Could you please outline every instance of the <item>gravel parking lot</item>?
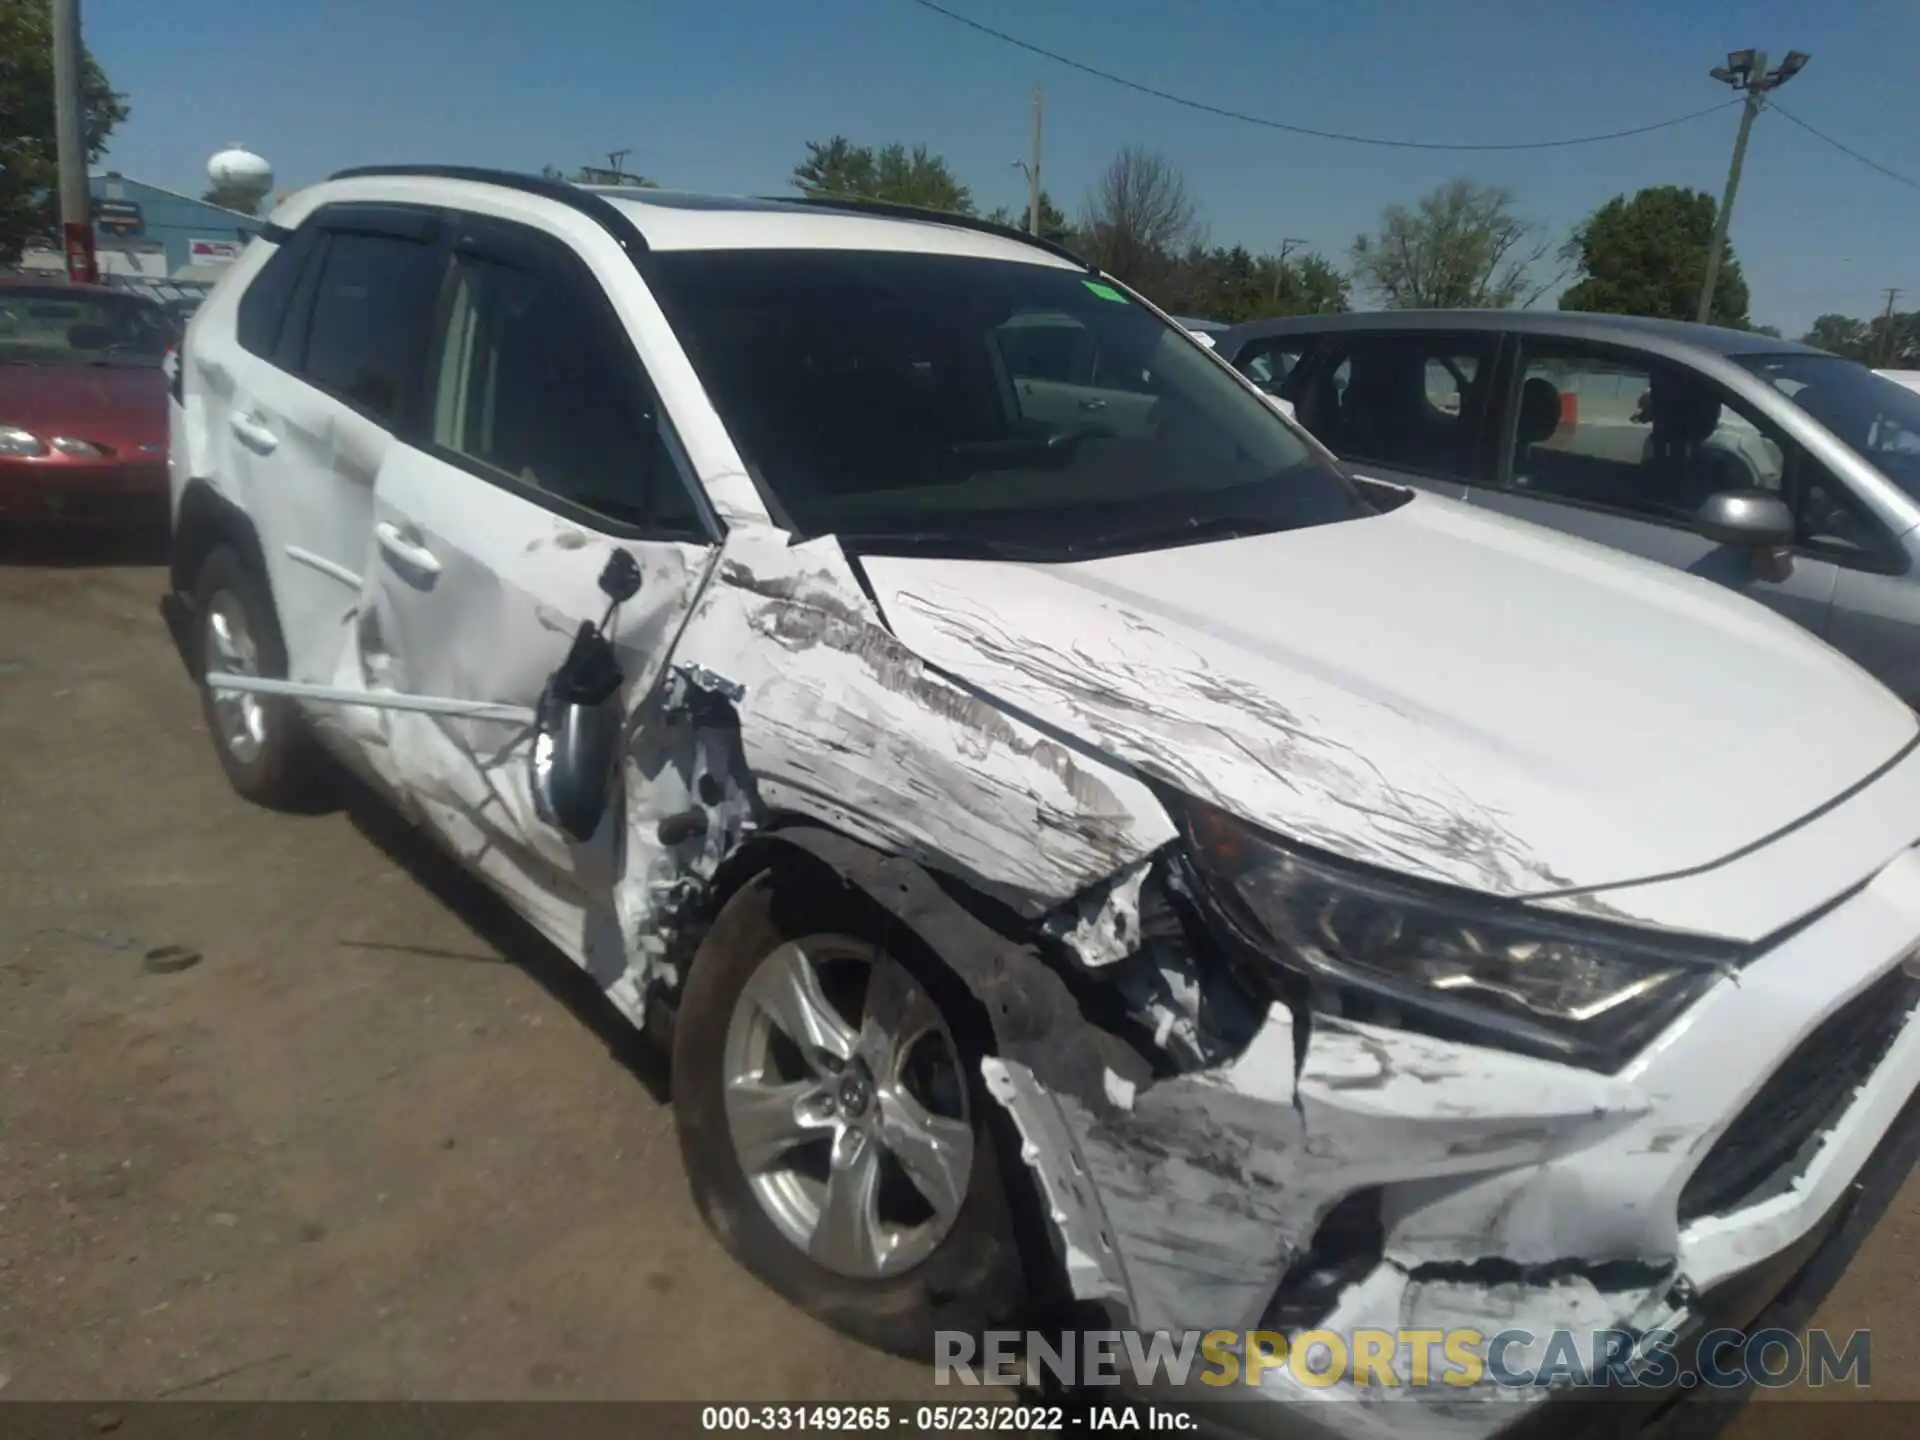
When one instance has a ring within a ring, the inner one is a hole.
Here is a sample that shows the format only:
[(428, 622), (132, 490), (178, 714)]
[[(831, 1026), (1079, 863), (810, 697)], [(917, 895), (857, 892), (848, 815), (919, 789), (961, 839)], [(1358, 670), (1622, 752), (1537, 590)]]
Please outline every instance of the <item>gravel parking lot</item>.
[[(12, 1399), (263, 1398), (957, 1398), (917, 1367), (863, 1350), (791, 1311), (724, 1259), (692, 1211), (655, 1063), (581, 977), (402, 826), (368, 804), (312, 819), (269, 816), (228, 791), (156, 607), (163, 571), (78, 552), (0, 566), (0, 1388)], [(1912, 1298), (1920, 1284), (1920, 1186), (1911, 1183), (1820, 1317), (1831, 1328), (1873, 1327), (1875, 1394), (1920, 1400)], [(1913, 1412), (1892, 1406), (1847, 1426), (1849, 1435), (1904, 1433)], [(198, 962), (163, 974), (145, 958), (165, 945), (197, 952)]]

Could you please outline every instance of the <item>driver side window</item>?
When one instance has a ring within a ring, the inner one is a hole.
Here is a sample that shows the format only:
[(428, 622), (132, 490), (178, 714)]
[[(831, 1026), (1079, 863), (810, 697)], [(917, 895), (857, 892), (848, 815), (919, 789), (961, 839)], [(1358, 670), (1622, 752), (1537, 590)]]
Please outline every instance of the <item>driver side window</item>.
[(1757, 488), (1784, 495), (1787, 442), (1773, 426), (1735, 402), (1706, 377), (1685, 368), (1649, 358), (1562, 342), (1525, 344), (1512, 443), (1512, 483), (1517, 489), (1670, 523), (1688, 524), (1710, 494), (1726, 489)]
[(657, 399), (629, 343), (595, 287), (534, 256), (457, 253), (432, 395), (431, 434), (435, 447), (475, 463), (482, 473), (512, 482), (516, 487), (663, 538), (701, 538), (701, 527), (692, 499), (661, 436)]

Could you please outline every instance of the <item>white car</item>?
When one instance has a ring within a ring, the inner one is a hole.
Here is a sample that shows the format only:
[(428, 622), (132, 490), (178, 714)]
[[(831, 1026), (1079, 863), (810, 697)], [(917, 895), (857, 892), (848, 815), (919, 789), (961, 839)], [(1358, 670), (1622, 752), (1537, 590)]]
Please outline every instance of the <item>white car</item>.
[[(1920, 722), (1878, 683), (1788, 621), (1705, 581), (1426, 494), (1345, 477), (1259, 390), (1149, 304), (1065, 252), (1013, 231), (853, 202), (725, 201), (659, 191), (596, 191), (489, 172), (406, 167), (345, 172), (286, 201), (194, 318), (172, 401), (173, 585), (188, 609), (221, 764), (243, 796), (273, 804), (304, 800), (335, 759), (372, 780), (598, 980), (635, 1025), (658, 1020), (671, 1044), (682, 1154), (701, 1210), (724, 1246), (795, 1304), (879, 1346), (931, 1355), (940, 1334), (1019, 1326), (1036, 1296), (1100, 1306), (1125, 1331), (1606, 1332), (1687, 1339), (1716, 1323), (1746, 1324), (1798, 1274), (1841, 1262), (1913, 1161), (1920, 979)], [(1377, 1379), (1266, 1367), (1248, 1400), (1306, 1399), (1335, 1434), (1427, 1419), (1447, 1433), (1490, 1434), (1531, 1413), (1541, 1387), (1405, 1389), (1399, 1419), (1382, 1418)], [(1071, 316), (1124, 378), (1022, 385), (1023, 316)], [(1244, 1428), (1297, 1423), (1299, 1407), (1234, 1406)]]

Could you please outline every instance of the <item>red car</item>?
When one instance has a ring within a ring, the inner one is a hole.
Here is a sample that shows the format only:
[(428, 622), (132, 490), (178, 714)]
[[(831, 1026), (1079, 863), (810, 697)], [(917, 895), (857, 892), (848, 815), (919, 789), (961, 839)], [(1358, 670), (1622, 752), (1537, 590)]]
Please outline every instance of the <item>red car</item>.
[(112, 289), (51, 280), (0, 278), (0, 521), (81, 520), (102, 523), (152, 523), (165, 517), (167, 489), (167, 394), (162, 362), (175, 328), (163, 307), (152, 300)]

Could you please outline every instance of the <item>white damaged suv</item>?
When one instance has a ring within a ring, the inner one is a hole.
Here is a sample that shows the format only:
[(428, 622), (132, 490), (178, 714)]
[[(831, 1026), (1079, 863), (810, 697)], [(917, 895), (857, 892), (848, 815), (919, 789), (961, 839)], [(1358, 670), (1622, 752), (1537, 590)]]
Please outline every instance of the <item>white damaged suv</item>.
[[(483, 171), (411, 166), (348, 172), (286, 200), (191, 322), (172, 402), (173, 570), (221, 763), (243, 796), (302, 804), (336, 762), (356, 771), (445, 844), (593, 976), (627, 1017), (671, 1033), (676, 1114), (692, 1188), (719, 1241), (793, 1303), (881, 1346), (931, 1355), (936, 1332), (1020, 1326), (1039, 1300), (1087, 1302), (1123, 1331), (1505, 1330), (1689, 1334), (1748, 1321), (1843, 1258), (1913, 1163), (1920, 1060), (1920, 723), (1889, 691), (1789, 622), (1712, 584), (1431, 496), (1353, 480), (1192, 335), (1067, 252), (987, 224), (852, 202), (751, 201), (575, 187)], [(1278, 1365), (1240, 1398), (1302, 1399), (1334, 1433), (1379, 1434), (1379, 1375), (1313, 1380)], [(1501, 1430), (1535, 1408), (1491, 1382), (1403, 1394), (1416, 1416), (1464, 1436)]]

